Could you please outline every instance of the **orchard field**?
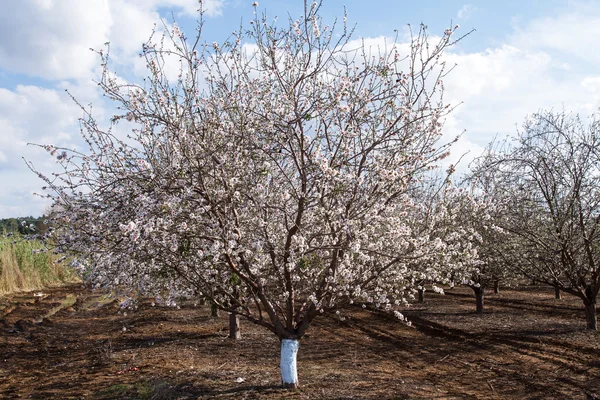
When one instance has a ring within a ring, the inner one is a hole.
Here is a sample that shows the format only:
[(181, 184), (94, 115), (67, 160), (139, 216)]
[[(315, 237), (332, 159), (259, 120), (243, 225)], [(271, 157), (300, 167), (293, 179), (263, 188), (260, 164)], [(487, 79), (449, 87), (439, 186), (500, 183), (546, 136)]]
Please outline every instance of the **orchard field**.
[[(43, 143), (33, 145), (49, 155), (54, 171), (27, 159), (27, 166), (44, 183), (42, 196), (50, 200), (47, 234), (35, 234), (81, 278), (84, 286), (118, 291), (114, 298), (73, 286), (5, 298), (2, 308), (1, 397), (122, 399), (247, 398), (474, 398), (596, 398), (600, 393), (600, 349), (596, 308), (600, 284), (600, 112), (585, 118), (568, 111), (541, 110), (527, 117), (514, 137), (492, 142), (459, 173), (460, 150), (453, 150), (463, 134), (444, 131), (444, 124), (460, 104), (445, 98), (445, 80), (454, 68), (452, 50), (475, 31), (460, 32), (458, 23), (435, 33), (424, 24), (409, 26), (379, 47), (358, 38), (345, 13), (329, 22), (321, 12), (322, 1), (304, 1), (303, 14), (279, 22), (253, 1), (252, 19), (223, 41), (207, 41), (203, 35), (204, 7), (200, 1), (196, 32), (188, 37), (176, 23), (155, 28), (138, 53), (146, 78), (131, 81), (113, 72), (109, 41), (95, 51), (102, 76), (95, 84), (117, 112), (107, 122), (71, 94), (80, 111), (80, 147)], [(497, 282), (516, 288), (484, 295)], [(242, 319), (242, 339), (227, 339), (239, 324)], [(530, 279), (545, 286), (510, 286)], [(418, 303), (425, 287), (433, 293)], [(555, 291), (569, 298), (555, 300)], [(193, 303), (201, 297), (207, 305)]]
[(580, 300), (571, 296), (555, 301), (553, 289), (543, 286), (522, 286), (486, 296), (486, 312), (475, 314), (472, 290), (461, 287), (447, 290), (445, 296), (427, 292), (424, 304), (416, 304), (403, 312), (414, 326), (408, 326), (386, 315), (357, 307), (345, 309), (346, 320), (342, 321), (335, 315), (319, 316), (303, 340), (298, 355), (300, 390), (281, 391), (278, 338), (270, 333), (246, 321), (241, 322), (242, 340), (229, 340), (227, 314), (211, 319), (209, 306), (185, 303), (178, 309), (153, 306), (150, 300), (142, 302), (136, 311), (122, 312), (115, 299), (73, 285), (1, 298), (0, 307), (1, 324), (0, 339), (0, 398), (123, 399), (268, 398), (277, 399), (375, 399), (398, 398), (483, 399), (515, 398), (584, 399), (600, 394), (600, 345), (598, 332), (586, 329)]

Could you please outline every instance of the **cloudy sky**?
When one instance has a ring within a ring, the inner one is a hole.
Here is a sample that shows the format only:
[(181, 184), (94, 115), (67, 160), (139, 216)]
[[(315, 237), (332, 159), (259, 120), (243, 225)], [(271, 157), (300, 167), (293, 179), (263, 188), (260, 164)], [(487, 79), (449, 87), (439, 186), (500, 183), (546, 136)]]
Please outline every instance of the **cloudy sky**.
[[(478, 154), (495, 135), (504, 136), (513, 134), (526, 116), (541, 109), (566, 110), (588, 115), (600, 107), (600, 53), (597, 39), (600, 35), (600, 2), (537, 0), (474, 1), (440, 0), (409, 1), (403, 0), (325, 0), (322, 13), (326, 21), (341, 16), (346, 6), (349, 22), (357, 25), (355, 36), (380, 40), (394, 35), (394, 29), (402, 30), (408, 22), (414, 25), (424, 22), (432, 34), (442, 34), (445, 28), (458, 23), (462, 33), (477, 29), (447, 54), (447, 59), (458, 66), (446, 80), (446, 99), (455, 104), (462, 103), (445, 123), (446, 132), (450, 137), (466, 130), (452, 157), (456, 158), (468, 151), (467, 160)], [(155, 23), (176, 20), (188, 36), (193, 36), (197, 21), (198, 0), (21, 0), (3, 2), (3, 11), (0, 16), (0, 218), (41, 215), (48, 203), (33, 195), (43, 184), (26, 166), (23, 158), (32, 161), (39, 170), (51, 170), (55, 163), (46, 153), (26, 143), (33, 143), (75, 146), (78, 141), (80, 111), (64, 90), (68, 89), (82, 104), (93, 104), (94, 113), (101, 122), (110, 118), (110, 105), (105, 103), (94, 82), (99, 75), (99, 60), (89, 48), (101, 49), (105, 42), (110, 42), (112, 59), (117, 72), (131, 79), (141, 79), (145, 74), (137, 56), (141, 43), (147, 39)], [(207, 17), (203, 32), (206, 42), (224, 41), (233, 30), (252, 18), (252, 0), (204, 0)], [(258, 9), (274, 16), (300, 16), (303, 0), (261, 0)]]

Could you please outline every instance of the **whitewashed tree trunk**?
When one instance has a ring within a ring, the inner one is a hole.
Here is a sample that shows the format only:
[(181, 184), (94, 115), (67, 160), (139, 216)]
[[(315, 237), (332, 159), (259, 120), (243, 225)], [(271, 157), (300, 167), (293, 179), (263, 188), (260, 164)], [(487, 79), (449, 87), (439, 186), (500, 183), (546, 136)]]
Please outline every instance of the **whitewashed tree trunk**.
[(235, 313), (230, 313), (229, 318), (229, 338), (232, 339), (237, 340), (241, 339), (240, 324), (240, 322), (239, 315)]
[(299, 342), (296, 340), (286, 339), (282, 339), (281, 344), (281, 352), (280, 365), (282, 384), (284, 388), (295, 389), (298, 387), (297, 365), (296, 359), (299, 346)]

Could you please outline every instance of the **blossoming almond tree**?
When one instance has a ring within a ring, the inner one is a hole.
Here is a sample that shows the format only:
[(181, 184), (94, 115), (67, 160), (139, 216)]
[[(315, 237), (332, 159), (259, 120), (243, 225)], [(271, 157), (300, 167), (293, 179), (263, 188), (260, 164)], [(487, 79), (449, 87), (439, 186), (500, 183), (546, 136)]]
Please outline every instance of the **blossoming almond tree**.
[(504, 210), (501, 204), (491, 198), (488, 193), (478, 191), (473, 188), (464, 187), (456, 189), (448, 198), (449, 213), (454, 224), (449, 236), (456, 247), (462, 250), (451, 253), (451, 257), (457, 260), (451, 266), (453, 275), (457, 277), (460, 282), (473, 290), (476, 301), (476, 312), (481, 314), (484, 310), (484, 297), (486, 288), (500, 279), (510, 282), (514, 276), (507, 267), (503, 256), (503, 243), (506, 239), (506, 235), (502, 228), (496, 224), (496, 219)]
[[(60, 208), (57, 214), (66, 233), (61, 243), (71, 251), (80, 253), (84, 277), (100, 286), (130, 288), (132, 292), (161, 296), (171, 305), (177, 298), (201, 293), (221, 308), (263, 326), (281, 339), (281, 373), (284, 387), (297, 387), (296, 356), (299, 344), (314, 318), (357, 300), (388, 309), (404, 301), (407, 271), (406, 255), (414, 250), (406, 214), (397, 211), (413, 207), (406, 188), (448, 151), (440, 142), (442, 121), (452, 107), (442, 103), (442, 79), (449, 70), (440, 58), (445, 48), (452, 44), (451, 28), (430, 44), (425, 25), (410, 33), (409, 43), (386, 42), (381, 48), (367, 48), (361, 41), (351, 41), (345, 20), (326, 26), (318, 14), (320, 3), (305, 3), (305, 15), (282, 26), (256, 14), (247, 33), (237, 32), (226, 42), (203, 46), (199, 36), (190, 43), (176, 27), (167, 31), (159, 46), (149, 40), (140, 55), (146, 59), (150, 76), (140, 85), (119, 80), (109, 72), (108, 54), (101, 53), (104, 72), (100, 85), (107, 96), (117, 103), (122, 112), (113, 118), (114, 123), (125, 119), (136, 126), (126, 139), (120, 139), (110, 130), (102, 130), (89, 113), (82, 120), (82, 134), (90, 148), (77, 152), (45, 146), (65, 169), (63, 173), (43, 177)], [(182, 69), (176, 81), (169, 81), (165, 68), (173, 58), (179, 61)]]
[(419, 304), (424, 302), (424, 293), (428, 283), (434, 291), (443, 294), (443, 290), (435, 284), (449, 284), (455, 276), (456, 262), (460, 262), (460, 266), (467, 264), (466, 258), (476, 257), (476, 252), (463, 251), (462, 244), (467, 242), (461, 239), (465, 232), (459, 233), (455, 216), (449, 211), (455, 206), (451, 197), (456, 192), (452, 189), (451, 176), (451, 170), (445, 178), (436, 174), (420, 180), (413, 185), (410, 191), (415, 206), (408, 215), (411, 232), (414, 242), (413, 258), (409, 264), (408, 273), (411, 278), (411, 287), (417, 291)]
[[(483, 297), (486, 286), (492, 281), (502, 276), (506, 276), (506, 269), (496, 253), (499, 249), (498, 241), (502, 239), (501, 230), (494, 224), (493, 217), (499, 210), (498, 205), (492, 202), (482, 193), (476, 193), (463, 187), (454, 186), (449, 177), (445, 180), (437, 179), (431, 184), (425, 186), (415, 194), (420, 201), (420, 208), (411, 216), (414, 222), (412, 230), (421, 238), (420, 257), (416, 258), (409, 272), (418, 286), (419, 302), (423, 300), (424, 282), (453, 285), (459, 283), (470, 287), (475, 292), (477, 312), (483, 312)], [(433, 290), (444, 293), (441, 289), (434, 285)]]
[(474, 174), (475, 179), (488, 183), (479, 187), (494, 191), (496, 202), (510, 205), (496, 222), (509, 234), (504, 247), (505, 258), (515, 270), (537, 281), (546, 283), (580, 298), (585, 305), (587, 328), (597, 330), (596, 306), (597, 296), (600, 286), (600, 194), (599, 190), (600, 172), (600, 137), (598, 133), (599, 124), (597, 116), (593, 116), (587, 127), (577, 116), (549, 111), (537, 113), (526, 121), (514, 142), (490, 151), (479, 159)]

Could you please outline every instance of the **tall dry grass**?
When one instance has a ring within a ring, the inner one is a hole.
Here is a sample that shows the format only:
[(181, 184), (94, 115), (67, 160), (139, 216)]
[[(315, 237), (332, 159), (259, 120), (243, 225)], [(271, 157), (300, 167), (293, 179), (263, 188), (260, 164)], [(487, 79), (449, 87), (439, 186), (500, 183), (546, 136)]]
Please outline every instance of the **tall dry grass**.
[(36, 290), (49, 286), (75, 281), (76, 277), (69, 268), (57, 262), (58, 257), (49, 252), (41, 251), (43, 247), (42, 242), (35, 240), (24, 240), (15, 235), (14, 237), (0, 237), (0, 296), (16, 292)]

